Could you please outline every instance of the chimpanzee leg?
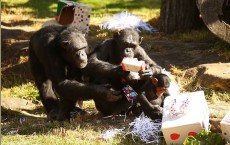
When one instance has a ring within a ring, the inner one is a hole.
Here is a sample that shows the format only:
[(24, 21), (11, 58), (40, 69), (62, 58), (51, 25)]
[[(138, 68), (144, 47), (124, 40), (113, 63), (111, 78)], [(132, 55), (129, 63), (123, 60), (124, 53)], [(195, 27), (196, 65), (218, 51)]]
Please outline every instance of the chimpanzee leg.
[(69, 120), (71, 116), (70, 117), (70, 112), (74, 110), (75, 108), (75, 103), (76, 103), (75, 101), (67, 100), (67, 99), (63, 97), (62, 99), (61, 97), (61, 100), (59, 112), (57, 120), (62, 121), (66, 120), (67, 119)]
[(44, 106), (48, 116), (47, 115), (48, 119), (54, 119), (57, 117), (59, 106), (59, 101), (54, 92), (52, 86), (52, 82), (47, 78), (43, 68), (42, 66), (36, 57), (33, 53), (34, 52), (30, 52), (30, 59), (31, 71), (33, 75), (35, 80), (35, 84), (37, 87), (39, 91), (39, 96)]

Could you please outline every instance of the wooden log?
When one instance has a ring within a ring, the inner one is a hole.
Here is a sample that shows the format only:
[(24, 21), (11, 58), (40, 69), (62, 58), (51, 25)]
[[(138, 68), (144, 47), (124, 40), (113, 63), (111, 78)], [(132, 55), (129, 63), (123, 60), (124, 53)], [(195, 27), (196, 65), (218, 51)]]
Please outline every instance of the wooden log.
[[(229, 4), (228, 0), (198, 0), (197, 3), (198, 8), (200, 12), (202, 18), (205, 24), (211, 32), (215, 34), (215, 35), (229, 43), (230, 43), (230, 26), (228, 22), (223, 19), (222, 19), (225, 14), (226, 19), (230, 17), (230, 13), (225, 13), (224, 15), (223, 11), (224, 7)], [(226, 16), (227, 15), (229, 16)]]

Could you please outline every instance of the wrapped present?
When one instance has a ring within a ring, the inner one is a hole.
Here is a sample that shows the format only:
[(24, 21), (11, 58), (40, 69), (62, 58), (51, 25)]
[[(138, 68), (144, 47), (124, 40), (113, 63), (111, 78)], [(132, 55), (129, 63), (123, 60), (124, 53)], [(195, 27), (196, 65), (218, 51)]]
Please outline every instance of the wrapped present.
[(224, 137), (227, 142), (230, 143), (230, 110), (221, 121), (220, 123), (223, 137)]
[(92, 7), (80, 3), (69, 1), (65, 1), (59, 0), (58, 3), (56, 19), (61, 25), (68, 25), (70, 24), (75, 26), (84, 32), (87, 33), (89, 29), (90, 17), (92, 9)]
[(209, 126), (209, 112), (207, 103), (205, 99), (204, 92), (202, 91), (197, 91), (199, 92), (186, 93), (173, 96), (169, 96), (165, 98), (164, 103), (163, 111), (162, 126), (162, 131), (167, 144), (182, 144), (186, 137), (190, 136), (194, 136), (199, 133), (200, 133), (203, 128), (207, 131)]
[(122, 69), (126, 71), (137, 72), (140, 70), (144, 70), (145, 68), (145, 62), (143, 61), (138, 61), (137, 58), (130, 58), (127, 57), (123, 58), (121, 65), (122, 63)]
[(135, 100), (136, 100), (138, 95), (133, 89), (130, 85), (126, 84), (128, 85), (125, 85), (122, 89), (124, 93), (124, 94), (126, 97), (128, 101)]

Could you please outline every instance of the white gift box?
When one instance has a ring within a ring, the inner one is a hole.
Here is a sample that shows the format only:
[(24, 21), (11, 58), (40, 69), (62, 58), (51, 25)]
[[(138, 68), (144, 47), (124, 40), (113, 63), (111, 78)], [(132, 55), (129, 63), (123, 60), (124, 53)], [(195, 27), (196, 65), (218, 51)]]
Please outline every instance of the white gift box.
[(230, 110), (221, 121), (220, 123), (223, 137), (224, 137), (227, 142), (230, 143)]
[(165, 140), (168, 145), (171, 144), (183, 144), (184, 140), (189, 136), (194, 136), (199, 133), (200, 133), (203, 128), (207, 129), (208, 131), (209, 123), (209, 112), (207, 103), (205, 99), (205, 96), (203, 91), (197, 91), (199, 92), (186, 93), (178, 95), (170, 96), (166, 97), (164, 101), (163, 113), (162, 124), (162, 130)]
[(145, 68), (145, 62), (143, 61), (138, 61), (137, 58), (130, 58), (127, 57), (123, 58), (121, 65), (122, 63), (122, 69), (126, 71), (137, 72), (140, 70), (144, 70)]

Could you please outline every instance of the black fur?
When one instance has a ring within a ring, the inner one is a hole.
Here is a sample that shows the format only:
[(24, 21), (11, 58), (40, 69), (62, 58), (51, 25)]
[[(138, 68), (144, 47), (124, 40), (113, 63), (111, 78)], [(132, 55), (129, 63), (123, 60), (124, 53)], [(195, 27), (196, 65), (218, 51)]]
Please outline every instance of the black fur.
[[(158, 81), (157, 86), (156, 86), (153, 84), (151, 79), (147, 80), (138, 93), (138, 101), (140, 102), (141, 106), (139, 109), (143, 110), (145, 114), (146, 115), (151, 118), (154, 119), (161, 119), (162, 117), (162, 112), (163, 102), (165, 98), (165, 97), (169, 96), (169, 93), (167, 89), (169, 87), (170, 83), (170, 79), (167, 75), (163, 74), (156, 74), (158, 75), (154, 76)], [(157, 87), (163, 87), (166, 89), (163, 95), (159, 97), (156, 95), (157, 89)]]
[[(95, 71), (93, 76), (100, 76), (102, 71), (106, 76), (110, 76), (109, 75), (117, 71), (116, 66), (109, 65), (104, 69), (105, 65), (101, 64), (97, 64), (96, 60), (91, 62), (95, 62), (90, 64), (89, 65), (87, 56), (88, 50), (88, 45), (86, 40), (83, 34), (74, 27), (60, 26), (47, 26), (34, 33), (30, 40), (29, 51), (29, 57), (30, 67), (35, 80), (35, 83), (39, 91), (39, 95), (48, 115), (48, 119), (53, 120), (64, 120), (70, 118), (70, 111), (75, 108), (75, 103), (80, 100), (85, 100), (92, 99), (96, 100), (117, 101), (121, 96), (116, 94), (121, 92), (113, 91), (109, 90), (103, 86), (90, 84), (86, 84), (81, 82), (82, 74), (82, 69), (89, 67), (90, 68), (95, 68), (95, 70), (88, 69), (88, 71)], [(101, 71), (97, 71), (98, 68)], [(104, 66), (98, 67), (100, 65)]]
[(140, 45), (141, 41), (142, 41), (137, 31), (127, 28), (115, 33), (114, 34), (113, 38), (108, 39), (104, 41), (98, 46), (95, 48), (95, 52), (96, 56), (99, 60), (102, 60), (111, 63), (111, 64), (120, 65), (124, 57), (136, 58), (139, 60), (144, 60), (146, 64), (150, 66), (152, 72), (151, 76), (157, 74), (161, 72), (161, 67), (156, 64), (148, 55), (145, 51)]
[[(137, 60), (144, 60), (146, 64), (150, 66), (150, 69), (143, 71), (140, 72), (141, 77), (143, 77), (143, 79), (146, 75), (148, 79), (150, 77), (153, 75), (157, 74), (161, 72), (161, 67), (156, 64), (147, 54), (144, 49), (140, 46), (141, 41), (142, 41), (139, 35), (135, 30), (127, 28), (115, 33), (114, 34), (113, 38), (108, 39), (104, 41), (99, 45), (96, 47), (94, 51), (90, 54), (90, 58), (99, 62), (100, 65), (100, 63), (104, 64), (106, 62), (116, 65), (120, 65), (124, 57), (128, 57), (132, 58), (134, 57), (139, 59)], [(109, 102), (105, 100), (99, 100), (101, 101), (95, 100), (95, 102), (96, 108), (105, 115), (118, 114), (122, 112), (127, 111), (132, 104), (133, 103), (129, 102), (124, 95), (121, 100), (114, 102)], [(132, 80), (132, 79), (131, 75), (127, 75), (125, 79), (126, 79), (126, 83), (122, 83), (120, 78), (118, 78), (102, 79), (97, 77), (93, 79), (94, 83), (107, 83), (111, 84), (113, 89), (121, 90), (123, 86), (127, 83), (134, 87), (136, 91), (140, 91), (140, 86), (144, 84), (146, 80)], [(111, 74), (110, 76), (114, 77), (115, 76)], [(89, 71), (86, 72), (90, 73)]]

